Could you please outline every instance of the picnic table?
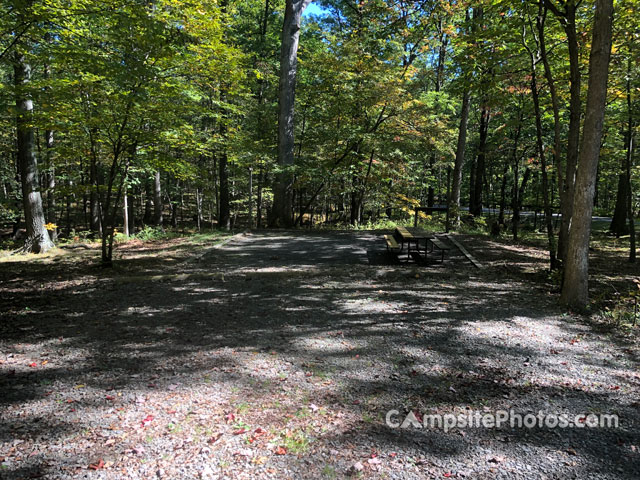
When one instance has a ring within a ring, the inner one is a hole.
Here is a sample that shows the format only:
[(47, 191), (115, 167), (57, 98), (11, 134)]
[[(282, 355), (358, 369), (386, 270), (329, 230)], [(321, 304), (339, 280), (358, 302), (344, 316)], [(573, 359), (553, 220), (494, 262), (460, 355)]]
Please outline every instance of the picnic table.
[(428, 253), (433, 253), (437, 250), (440, 254), (440, 262), (444, 261), (444, 254), (449, 248), (432, 234), (420, 233), (412, 233), (404, 227), (398, 226), (392, 235), (385, 235), (384, 237), (387, 244), (387, 250), (396, 251), (399, 253), (403, 251), (406, 244), (407, 256), (407, 262), (411, 257), (412, 251), (416, 253), (420, 258), (421, 255), (421, 242), (424, 242), (424, 258), (426, 261)]

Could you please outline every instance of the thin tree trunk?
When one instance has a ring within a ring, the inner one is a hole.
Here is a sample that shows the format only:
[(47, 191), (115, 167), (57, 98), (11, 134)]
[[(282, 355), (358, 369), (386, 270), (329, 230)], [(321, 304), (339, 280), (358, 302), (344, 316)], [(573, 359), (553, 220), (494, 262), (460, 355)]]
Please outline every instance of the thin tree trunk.
[(196, 224), (198, 232), (202, 231), (201, 230), (202, 214), (202, 203), (201, 198), (200, 191), (199, 187), (196, 187)]
[[(440, 37), (440, 43), (438, 51), (438, 58), (436, 70), (435, 88), (436, 98), (436, 109), (439, 109), (439, 92), (441, 91), (444, 74), (444, 69), (448, 40), (447, 32), (443, 28), (443, 22), (441, 17), (438, 23), (438, 33)], [(435, 197), (433, 182), (430, 180), (427, 195), (427, 205), (431, 207), (434, 205), (434, 195)], [(433, 148), (429, 161), (429, 169), (432, 176), (434, 175), (434, 169), (436, 158), (436, 152)]]
[(627, 207), (629, 226), (630, 240), (629, 263), (635, 263), (636, 259), (636, 240), (635, 225), (633, 205), (632, 175), (631, 175), (633, 159), (633, 143), (634, 138), (633, 131), (634, 126), (631, 95), (631, 78), (632, 56), (631, 47), (632, 43), (629, 43), (629, 55), (627, 61), (626, 95), (627, 105), (627, 130), (626, 135), (627, 139), (626, 160), (627, 200)]
[[(231, 230), (230, 202), (229, 191), (229, 182), (228, 157), (226, 144), (223, 144), (218, 158), (219, 192), (219, 208), (218, 227), (227, 230)], [(227, 126), (224, 114), (220, 121), (219, 129), (220, 135), (224, 140), (227, 136)], [(220, 99), (221, 103), (226, 102), (226, 92), (223, 88), (220, 93)]]
[(595, 187), (595, 177), (597, 172), (603, 125), (607, 90), (608, 70), (611, 52), (613, 13), (613, 0), (596, 0), (593, 36), (589, 64), (589, 82), (582, 141), (578, 162), (573, 209), (561, 298), (564, 304), (579, 309), (586, 308), (588, 301), (588, 287), (589, 245)]
[(99, 212), (99, 197), (98, 186), (100, 183), (98, 176), (98, 150), (96, 137), (97, 131), (94, 127), (89, 132), (90, 147), (91, 153), (89, 178), (90, 176), (90, 228), (93, 233), (101, 235), (102, 229), (101, 220)]
[(509, 161), (505, 160), (504, 164), (501, 184), (498, 223), (499, 225), (503, 226), (505, 225), (505, 221), (504, 217), (506, 205), (506, 188), (508, 179)]
[(153, 211), (153, 225), (162, 227), (163, 223), (163, 211), (162, 196), (161, 179), (160, 170), (156, 171), (154, 176), (153, 201), (154, 210)]
[(256, 228), (259, 229), (262, 227), (263, 206), (262, 205), (263, 190), (264, 176), (264, 169), (262, 165), (259, 167), (258, 184), (257, 188), (256, 211)]
[[(48, 222), (55, 225), (56, 219), (55, 208), (56, 210), (55, 199), (55, 188), (56, 184), (55, 177), (55, 168), (53, 162), (54, 132), (50, 129), (45, 129), (45, 144), (46, 172), (45, 176), (46, 182), (47, 215)], [(49, 80), (51, 72), (50, 64), (46, 63), (43, 69), (44, 78)], [(52, 241), (57, 240), (57, 227), (53, 227), (50, 231)], [(50, 36), (47, 32), (45, 35), (45, 40), (50, 41)], [(50, 92), (50, 87), (45, 87), (46, 92)]]
[[(548, 249), (550, 261), (550, 269), (555, 270), (557, 266), (556, 263), (556, 248), (551, 207), (549, 200), (549, 187), (545, 148), (544, 146), (542, 121), (537, 78), (537, 71), (536, 66), (541, 56), (540, 52), (539, 39), (532, 27), (532, 33), (536, 42), (537, 48), (535, 52), (528, 47), (523, 30), (523, 44), (528, 51), (530, 56), (531, 78), (531, 91), (534, 105), (534, 109), (536, 128), (536, 142), (539, 158), (541, 163), (542, 191), (545, 220), (547, 231)], [(538, 18), (542, 17), (543, 11), (543, 7), (540, 3)]]
[[(516, 162), (515, 175), (515, 179), (513, 188), (512, 209), (513, 209), (512, 216), (512, 228), (513, 240), (517, 242), (518, 238), (520, 221), (520, 214), (522, 206), (522, 200), (526, 186), (530, 177), (531, 170), (527, 166), (523, 175), (522, 182), (518, 188), (518, 170)], [(517, 162), (519, 162), (518, 158)]]
[(127, 186), (125, 183), (123, 194), (123, 233), (127, 238), (130, 234), (129, 227), (129, 211)]

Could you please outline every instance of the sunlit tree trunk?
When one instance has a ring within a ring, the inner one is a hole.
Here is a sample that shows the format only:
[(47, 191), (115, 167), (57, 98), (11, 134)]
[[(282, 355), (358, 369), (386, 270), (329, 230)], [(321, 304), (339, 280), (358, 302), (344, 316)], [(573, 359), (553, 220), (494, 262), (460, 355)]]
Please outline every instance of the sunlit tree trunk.
[[(558, 256), (563, 262), (566, 257), (568, 246), (569, 229), (572, 221), (575, 182), (580, 143), (580, 124), (582, 107), (581, 100), (581, 78), (578, 37), (576, 27), (576, 18), (577, 2), (573, 0), (564, 2), (564, 11), (560, 10), (552, 0), (544, 0), (546, 7), (553, 12), (560, 21), (565, 31), (569, 54), (570, 97), (569, 112), (569, 128), (567, 142), (567, 150), (564, 181), (561, 187), (561, 205), (562, 221), (559, 235), (558, 248)], [(547, 64), (545, 70), (550, 72)]]
[(161, 178), (160, 171), (156, 171), (154, 177), (153, 202), (154, 210), (153, 217), (153, 221), (154, 225), (158, 226), (162, 226), (163, 222), (163, 210), (162, 197)]
[(288, 227), (292, 225), (292, 175), (289, 170), (294, 164), (294, 122), (295, 88), (297, 69), (297, 54), (302, 13), (311, 2), (311, 0), (287, 0), (286, 4), (281, 43), (279, 94), (278, 139), (278, 165), (280, 169), (276, 176), (276, 183), (274, 189), (274, 201), (269, 224), (273, 226)]
[(38, 168), (34, 145), (34, 130), (32, 125), (33, 109), (33, 103), (27, 90), (31, 79), (31, 68), (21, 52), (17, 52), (14, 57), (14, 72), (16, 111), (17, 143), (17, 151), (21, 182), (27, 236), (24, 250), (35, 253), (43, 253), (53, 247), (53, 243), (45, 226), (45, 219), (39, 183)]
[(573, 211), (569, 236), (561, 299), (566, 305), (581, 309), (586, 307), (588, 302), (588, 255), (593, 206), (593, 201), (603, 125), (607, 90), (608, 70), (611, 50), (613, 14), (613, 0), (596, 0), (593, 36), (589, 64), (589, 82), (582, 140), (578, 162), (573, 205)]

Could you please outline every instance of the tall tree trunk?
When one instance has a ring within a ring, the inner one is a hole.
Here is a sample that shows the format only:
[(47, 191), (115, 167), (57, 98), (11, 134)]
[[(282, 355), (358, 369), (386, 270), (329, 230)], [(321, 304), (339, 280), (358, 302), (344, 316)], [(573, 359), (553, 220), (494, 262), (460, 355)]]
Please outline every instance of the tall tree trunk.
[(128, 237), (130, 235), (129, 224), (129, 212), (128, 191), (127, 193), (128, 188), (125, 182), (123, 189), (123, 231), (124, 235)]
[(257, 190), (256, 207), (256, 228), (259, 229), (262, 227), (263, 206), (262, 203), (263, 195), (264, 173), (264, 169), (262, 165), (260, 165), (259, 170)]
[[(523, 44), (528, 51), (530, 56), (531, 78), (531, 91), (534, 105), (534, 109), (536, 129), (536, 144), (541, 165), (542, 187), (542, 191), (545, 221), (547, 231), (548, 249), (550, 261), (550, 270), (554, 270), (557, 268), (556, 261), (556, 247), (551, 207), (549, 199), (549, 186), (545, 147), (544, 146), (544, 133), (543, 129), (538, 87), (537, 72), (537, 63), (541, 58), (539, 37), (536, 36), (536, 32), (532, 31), (537, 47), (535, 52), (528, 47), (525, 36), (523, 31)], [(544, 7), (539, 3), (538, 23), (543, 16)]]
[(628, 213), (629, 213), (627, 209), (629, 193), (627, 190), (628, 184), (626, 162), (625, 158), (624, 172), (619, 174), (618, 179), (618, 184), (614, 214), (609, 228), (609, 232), (614, 234), (618, 237), (629, 234)]
[[(219, 205), (218, 227), (227, 230), (231, 230), (230, 200), (229, 193), (229, 182), (228, 159), (227, 147), (225, 142), (218, 157), (219, 194), (218, 207)], [(221, 138), (226, 139), (227, 135), (227, 122), (226, 115), (222, 115), (220, 121), (219, 130)], [(226, 92), (223, 88), (220, 93), (220, 99), (221, 103), (226, 102)]]
[(500, 200), (498, 220), (498, 224), (501, 226), (505, 226), (505, 221), (504, 217), (506, 205), (506, 188), (508, 179), (509, 161), (505, 159), (503, 169), (501, 185), (500, 192)]
[(595, 178), (597, 171), (606, 101), (608, 72), (611, 50), (613, 14), (613, 0), (596, 0), (593, 36), (589, 64), (589, 81), (582, 141), (580, 148), (575, 186), (572, 216), (562, 290), (561, 299), (564, 304), (579, 309), (586, 308), (588, 301), (588, 286), (589, 244), (595, 186)]
[(161, 179), (160, 170), (156, 171), (154, 176), (153, 191), (153, 225), (162, 227), (163, 223), (163, 211), (162, 196)]
[[(573, 205), (576, 174), (580, 143), (581, 95), (581, 79), (578, 38), (576, 27), (576, 16), (577, 4), (574, 0), (564, 2), (565, 11), (560, 11), (552, 0), (543, 0), (546, 7), (558, 17), (565, 31), (567, 38), (569, 55), (570, 79), (569, 129), (567, 141), (567, 151), (564, 180), (561, 189), (561, 205), (562, 221), (559, 235), (558, 248), (558, 254), (561, 261), (565, 261), (568, 249), (569, 228), (572, 223)], [(545, 71), (550, 72), (549, 66), (545, 64)], [(546, 73), (548, 79), (550, 73)]]
[(101, 220), (99, 206), (99, 197), (98, 186), (100, 183), (98, 176), (98, 147), (96, 138), (97, 130), (93, 127), (89, 132), (90, 147), (91, 153), (89, 178), (90, 176), (90, 228), (93, 233), (101, 235), (102, 231)]
[(460, 194), (462, 181), (462, 177), (465, 155), (467, 128), (470, 106), (470, 93), (468, 88), (465, 88), (462, 101), (462, 105), (460, 115), (460, 120), (457, 143), (451, 193), (449, 203), (449, 207), (455, 226), (458, 226), (460, 222)]
[(529, 167), (526, 166), (520, 186), (518, 188), (518, 165), (519, 159), (517, 159), (514, 171), (514, 180), (512, 203), (512, 228), (513, 240), (517, 242), (518, 238), (520, 221), (520, 214), (522, 206), (522, 200), (530, 175), (531, 171)]
[(634, 126), (631, 96), (631, 76), (632, 58), (631, 43), (629, 43), (629, 55), (627, 61), (626, 95), (627, 105), (627, 113), (628, 117), (627, 122), (626, 143), (627, 141), (626, 158), (626, 166), (627, 196), (627, 206), (629, 226), (630, 240), (629, 263), (635, 263), (636, 259), (636, 237), (633, 204), (632, 176), (631, 175), (632, 168), (634, 139), (633, 130)]
[(135, 234), (136, 228), (136, 221), (135, 217), (136, 213), (136, 196), (135, 194), (130, 197), (129, 205), (128, 218), (129, 222), (128, 223), (128, 230), (130, 235)]
[(144, 226), (152, 224), (153, 210), (153, 204), (152, 197), (153, 199), (152, 190), (152, 184), (148, 178), (145, 184), (145, 201), (144, 206), (143, 223), (146, 225)]
[(201, 231), (202, 215), (202, 201), (199, 187), (196, 187), (195, 196), (196, 194), (196, 226), (199, 233)]
[(16, 93), (15, 99), (16, 105), (17, 147), (18, 163), (20, 172), (27, 238), (25, 244), (25, 250), (34, 253), (43, 253), (53, 247), (53, 243), (45, 226), (45, 218), (39, 184), (38, 168), (34, 145), (34, 130), (32, 125), (33, 109), (33, 103), (28, 91), (31, 78), (31, 69), (22, 52), (16, 52), (14, 60), (14, 78)]
[[(49, 128), (45, 130), (45, 143), (46, 173), (45, 177), (46, 183), (46, 196), (47, 204), (46, 206), (48, 223), (56, 224), (56, 219), (55, 188), (56, 184), (55, 179), (55, 168), (53, 164), (53, 158), (54, 136), (53, 130)], [(44, 65), (43, 74), (45, 79), (50, 79), (51, 68), (48, 63)], [(54, 242), (57, 238), (57, 227), (50, 229), (50, 236)], [(45, 40), (52, 41), (48, 32), (45, 36)], [(46, 86), (45, 90), (50, 93), (50, 87)]]
[(229, 194), (228, 155), (227, 157), (226, 147), (223, 146), (223, 149), (218, 158), (219, 176), (219, 210), (218, 227), (223, 229), (230, 230), (231, 224)]
[[(55, 189), (56, 184), (55, 175), (55, 168), (53, 164), (53, 146), (54, 138), (52, 130), (45, 130), (46, 148), (46, 158), (47, 172), (46, 176), (47, 186), (46, 196), (47, 200), (47, 214), (48, 222), (55, 224), (56, 220), (56, 212)], [(57, 238), (57, 226), (51, 229), (51, 237), (54, 242)]]
[(271, 218), (269, 222), (271, 226), (288, 227), (292, 225), (292, 175), (290, 170), (294, 163), (294, 122), (295, 88), (297, 68), (297, 54), (302, 13), (312, 0), (286, 0), (286, 3), (281, 42), (279, 95), (278, 136), (278, 165), (280, 169), (276, 176), (276, 183), (274, 189), (274, 198)]
[(544, 73), (551, 100), (554, 123), (554, 141), (553, 145), (554, 161), (558, 178), (558, 185), (560, 188), (560, 200), (563, 201), (562, 196), (562, 186), (564, 178), (562, 156), (560, 110), (558, 97), (552, 70), (548, 60), (546, 44), (545, 28), (546, 14), (547, 16), (546, 4), (541, 13), (538, 15), (536, 23), (538, 32), (540, 55), (544, 68)]
[(473, 209), (470, 205), (470, 213), (475, 216), (481, 216), (483, 209), (483, 189), (485, 178), (485, 170), (486, 166), (485, 162), (488, 133), (488, 129), (490, 118), (490, 111), (485, 99), (483, 107), (482, 106), (480, 125), (479, 142), (476, 165), (474, 178), (475, 182), (473, 188)]
[[(436, 70), (435, 88), (436, 98), (436, 109), (439, 109), (439, 93), (441, 90), (443, 82), (445, 61), (448, 42), (448, 37), (446, 32), (443, 28), (443, 22), (441, 17), (438, 23), (438, 32), (440, 39), (440, 43), (438, 51), (438, 58)], [(427, 206), (433, 206), (435, 193), (432, 181), (430, 179), (429, 184), (427, 198)], [(436, 152), (433, 148), (429, 161), (429, 169), (432, 176), (435, 174), (434, 170), (436, 158)]]

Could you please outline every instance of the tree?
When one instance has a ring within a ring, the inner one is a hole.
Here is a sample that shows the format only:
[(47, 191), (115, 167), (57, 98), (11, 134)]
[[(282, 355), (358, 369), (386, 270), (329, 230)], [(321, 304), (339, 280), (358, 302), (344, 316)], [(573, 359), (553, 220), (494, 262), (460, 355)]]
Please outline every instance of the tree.
[(576, 178), (571, 225), (569, 233), (567, 255), (561, 297), (562, 302), (572, 307), (581, 309), (586, 307), (588, 300), (588, 290), (589, 240), (592, 216), (596, 177), (601, 141), (607, 91), (607, 85), (612, 39), (613, 9), (613, 0), (596, 0), (592, 45), (589, 61), (589, 75), (587, 99), (584, 124)]
[(294, 124), (295, 90), (297, 67), (297, 55), (300, 31), (300, 24), (303, 12), (312, 0), (286, 0), (285, 12), (282, 31), (280, 65), (280, 75), (278, 99), (279, 103), (278, 126), (278, 163), (280, 170), (277, 175), (274, 191), (274, 201), (270, 225), (288, 227), (292, 225), (292, 175), (290, 169), (294, 163)]
[(53, 245), (45, 225), (45, 219), (39, 183), (38, 165), (35, 151), (34, 130), (32, 125), (33, 103), (29, 93), (31, 76), (31, 67), (26, 58), (22, 48), (18, 48), (14, 55), (14, 73), (16, 108), (17, 152), (21, 180), (24, 211), (27, 237), (25, 243), (24, 250), (35, 253), (43, 253), (50, 249)]

